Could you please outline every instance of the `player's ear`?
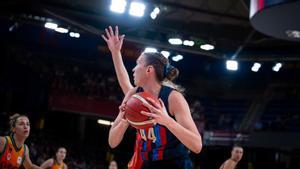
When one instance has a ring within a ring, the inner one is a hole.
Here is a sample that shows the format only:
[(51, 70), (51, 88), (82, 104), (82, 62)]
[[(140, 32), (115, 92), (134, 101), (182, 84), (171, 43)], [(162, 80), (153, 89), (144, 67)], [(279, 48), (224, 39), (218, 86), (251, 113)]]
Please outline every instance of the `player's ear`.
[(151, 65), (147, 67), (147, 72), (151, 72), (153, 69), (153, 65), (152, 67)]

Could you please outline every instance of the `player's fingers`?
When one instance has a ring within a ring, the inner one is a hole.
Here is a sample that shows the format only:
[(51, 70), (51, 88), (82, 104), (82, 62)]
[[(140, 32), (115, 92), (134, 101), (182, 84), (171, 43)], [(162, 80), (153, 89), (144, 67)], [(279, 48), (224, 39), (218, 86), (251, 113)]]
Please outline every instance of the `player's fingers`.
[(115, 36), (118, 37), (119, 37), (119, 31), (118, 26), (115, 26)]
[(100, 36), (107, 42), (109, 40), (103, 35)]
[(109, 26), (109, 31), (111, 36), (114, 36), (114, 32), (111, 26)]
[(105, 29), (105, 30), (108, 40), (111, 36), (109, 32), (108, 29)]
[(159, 112), (159, 109), (158, 109), (146, 102), (144, 102), (143, 105), (147, 107), (152, 113), (156, 113)]

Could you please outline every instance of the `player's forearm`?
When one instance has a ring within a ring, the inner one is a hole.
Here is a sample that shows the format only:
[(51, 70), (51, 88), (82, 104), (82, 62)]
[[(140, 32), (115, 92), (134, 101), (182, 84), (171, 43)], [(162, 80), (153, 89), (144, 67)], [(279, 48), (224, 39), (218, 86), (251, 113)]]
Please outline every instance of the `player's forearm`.
[(175, 120), (171, 118), (170, 117), (166, 126), (186, 147), (195, 153), (200, 153), (200, 152), (202, 148), (202, 141), (201, 136), (185, 128), (175, 121)]
[(110, 129), (109, 133), (109, 137), (108, 141), (111, 148), (114, 148), (118, 146), (122, 140), (125, 133), (129, 125), (126, 121), (121, 120), (118, 124)]
[(119, 51), (114, 51), (116, 52), (112, 52), (112, 56), (115, 70), (117, 75), (118, 81), (121, 87), (124, 94), (126, 94), (132, 87), (131, 83), (130, 82), (129, 76), (122, 59), (121, 52)]

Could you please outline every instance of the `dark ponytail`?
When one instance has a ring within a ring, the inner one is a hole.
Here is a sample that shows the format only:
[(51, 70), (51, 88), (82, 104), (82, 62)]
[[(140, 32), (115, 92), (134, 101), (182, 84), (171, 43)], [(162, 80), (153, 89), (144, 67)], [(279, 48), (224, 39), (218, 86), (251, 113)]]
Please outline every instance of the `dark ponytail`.
[(178, 85), (177, 85), (172, 82), (179, 74), (179, 70), (169, 63), (169, 60), (160, 53), (156, 52), (150, 53), (151, 52), (147, 52), (142, 54), (145, 56), (146, 66), (151, 65), (154, 67), (156, 75), (158, 81), (162, 83), (162, 85), (165, 85), (175, 89), (176, 90), (180, 92), (183, 92), (184, 90), (183, 88)]

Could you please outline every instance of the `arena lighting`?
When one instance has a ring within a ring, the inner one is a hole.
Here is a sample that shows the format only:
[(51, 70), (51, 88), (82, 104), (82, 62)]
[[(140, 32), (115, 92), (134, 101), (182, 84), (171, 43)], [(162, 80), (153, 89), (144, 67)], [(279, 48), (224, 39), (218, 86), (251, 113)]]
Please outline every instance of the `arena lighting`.
[(157, 52), (157, 49), (152, 47), (146, 47), (144, 51), (144, 52), (148, 52), (153, 53)]
[(153, 11), (151, 12), (150, 16), (153, 20), (156, 19), (157, 15), (159, 14), (160, 10), (158, 7), (155, 7)]
[(177, 62), (183, 59), (183, 56), (181, 55), (175, 55), (177, 56), (173, 56), (172, 59), (173, 61)]
[(171, 44), (174, 45), (182, 45), (182, 43), (183, 43), (181, 39), (177, 38), (171, 38), (167, 41)]
[(183, 45), (188, 46), (194, 46), (194, 41), (188, 40), (184, 40), (183, 43)]
[(164, 57), (168, 58), (170, 56), (170, 52), (166, 51), (162, 51), (160, 52)]
[(71, 32), (69, 33), (70, 37), (72, 37), (79, 38), (80, 36), (80, 34), (75, 32)]
[(107, 120), (99, 119), (98, 118), (98, 122), (97, 120), (98, 124), (107, 125), (111, 125), (114, 123), (110, 121)]
[(79, 38), (80, 36), (80, 34), (79, 33), (71, 32), (69, 33), (70, 37)]
[(259, 68), (260, 70), (261, 64), (259, 63), (254, 63), (251, 69), (253, 72), (258, 72)]
[(214, 46), (210, 44), (203, 44), (205, 45), (201, 45), (200, 48), (204, 50), (213, 50), (214, 48)]
[(284, 33), (286, 33), (288, 37), (293, 38), (300, 38), (300, 31), (296, 30), (288, 30)]
[(111, 3), (110, 10), (117, 13), (124, 13), (126, 8), (127, 2), (126, 0), (112, 0)]
[(60, 27), (58, 27), (54, 30), (60, 33), (68, 33), (70, 31), (68, 29)]
[(138, 17), (142, 17), (144, 14), (145, 9), (146, 7), (144, 3), (138, 2), (133, 2), (135, 1), (131, 2), (129, 12), (130, 15)]
[(54, 29), (54, 30), (59, 26), (57, 24), (49, 22), (46, 22), (44, 26), (46, 28), (50, 29)]
[(227, 70), (235, 71), (238, 70), (238, 62), (234, 60), (227, 60), (226, 62), (226, 66)]
[(282, 66), (282, 64), (280, 63), (276, 63), (275, 66), (273, 66), (272, 70), (276, 72), (278, 72)]

